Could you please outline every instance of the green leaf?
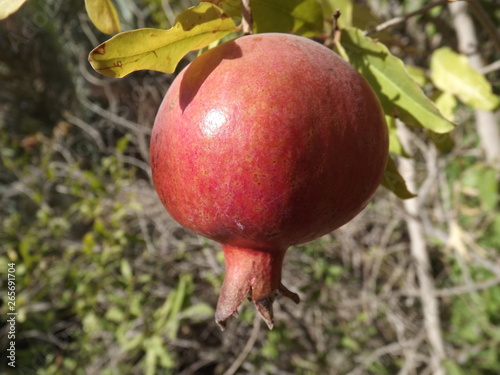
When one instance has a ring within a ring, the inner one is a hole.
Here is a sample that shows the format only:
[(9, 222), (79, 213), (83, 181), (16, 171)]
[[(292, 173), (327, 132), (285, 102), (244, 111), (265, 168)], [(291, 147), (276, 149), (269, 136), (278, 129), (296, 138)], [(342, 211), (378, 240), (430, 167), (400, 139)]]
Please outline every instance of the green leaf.
[(463, 176), (462, 181), (463, 184), (477, 189), (481, 203), (481, 207), (486, 211), (493, 211), (496, 209), (498, 202), (498, 193), (499, 183), (497, 179), (497, 171), (493, 168), (484, 164), (477, 164), (466, 170)]
[(144, 373), (147, 375), (154, 375), (157, 370), (157, 364), (158, 356), (156, 348), (163, 345), (161, 338), (157, 336), (153, 336), (144, 340), (145, 353), (144, 364)]
[(125, 151), (127, 147), (130, 142), (130, 138), (128, 135), (124, 135), (126, 136), (120, 138), (117, 143), (116, 146), (116, 152), (119, 154), (123, 154)]
[(429, 138), (434, 144), (440, 152), (444, 153), (448, 153), (454, 148), (455, 144), (454, 138), (453, 136), (453, 132), (441, 134), (436, 133), (431, 131), (427, 131)]
[(85, 0), (85, 5), (87, 13), (90, 19), (96, 28), (100, 31), (106, 34), (115, 34), (121, 31), (120, 22), (116, 8), (110, 0)]
[(145, 358), (144, 364), (145, 368), (145, 374), (149, 375), (150, 374), (152, 375), (158, 373), (157, 365), (159, 364), (162, 368), (169, 369), (173, 368), (175, 365), (174, 359), (171, 354), (168, 353), (166, 349), (166, 345), (162, 338), (158, 336), (153, 336), (144, 340), (144, 348), (146, 353)]
[(417, 66), (405, 65), (406, 70), (408, 73), (415, 81), (420, 87), (423, 87), (427, 82), (428, 84), (429, 80), (423, 69)]
[(198, 6), (190, 8), (180, 14), (177, 18), (173, 27), (168, 30), (163, 30), (147, 28), (120, 33), (94, 49), (90, 52), (89, 61), (96, 71), (107, 76), (120, 78), (132, 72), (145, 69), (154, 70), (166, 73), (173, 73), (179, 61), (190, 51), (202, 48), (219, 39), (237, 28), (234, 23), (218, 6), (205, 2)]
[(6, 18), (17, 11), (26, 1), (27, 0), (0, 0), (0, 20)]
[(341, 340), (341, 345), (345, 348), (349, 350), (349, 351), (356, 352), (360, 351), (361, 347), (358, 342), (354, 339), (350, 337), (346, 336), (343, 336)]
[(437, 107), (440, 111), (442, 115), (450, 121), (454, 121), (454, 115), (455, 109), (458, 103), (455, 96), (448, 92), (444, 92), (440, 91), (433, 95), (432, 98)]
[(105, 318), (110, 321), (118, 323), (123, 321), (125, 319), (125, 315), (123, 311), (117, 307), (116, 306), (112, 306), (112, 307), (108, 309), (105, 315)]
[(124, 336), (121, 340), (117, 340), (121, 343), (121, 346), (122, 350), (126, 351), (130, 351), (134, 350), (140, 346), (143, 342), (145, 338), (145, 336), (143, 333), (139, 333), (132, 336)]
[(349, 56), (349, 61), (367, 80), (371, 85), (379, 99), (386, 115), (397, 117), (407, 124), (414, 126), (420, 126), (438, 133), (445, 133), (450, 131), (454, 128), (454, 124), (444, 118), (430, 99), (426, 97), (422, 90), (409, 75), (402, 61), (391, 54), (385, 45), (379, 43), (368, 37), (364, 36), (362, 30), (350, 28), (342, 31), (342, 43)]
[(446, 371), (446, 374), (451, 375), (464, 375), (467, 373), (463, 371), (462, 372), (461, 366), (451, 360), (447, 359), (443, 362), (444, 367)]
[(401, 143), (397, 134), (397, 130), (396, 121), (393, 117), (385, 115), (386, 122), (389, 130), (389, 151), (394, 154), (405, 157), (409, 157), (407, 153)]
[(201, 321), (212, 317), (214, 313), (213, 308), (209, 305), (205, 303), (199, 303), (188, 307), (182, 311), (180, 318), (185, 319), (191, 319), (197, 321)]
[(432, 54), (431, 61), (431, 77), (435, 85), (442, 91), (456, 95), (462, 102), (477, 109), (488, 111), (493, 111), (500, 106), (500, 98), (493, 94), (491, 85), (484, 76), (471, 67), (466, 56), (456, 53), (448, 47), (444, 47), (437, 50)]
[(253, 23), (254, 33), (277, 32), (286, 33), (290, 33), (307, 37), (318, 35), (323, 31), (323, 12), (320, 4), (315, 0), (252, 0), (251, 4), (252, 8)]
[(400, 174), (393, 159), (389, 156), (387, 164), (386, 169), (383, 176), (382, 185), (392, 192), (401, 199), (408, 199), (413, 198), (417, 196), (409, 191), (403, 178)]
[(130, 264), (127, 259), (122, 259), (120, 263), (120, 268), (121, 274), (124, 279), (127, 283), (131, 283), (133, 278), (133, 272), (131, 267)]

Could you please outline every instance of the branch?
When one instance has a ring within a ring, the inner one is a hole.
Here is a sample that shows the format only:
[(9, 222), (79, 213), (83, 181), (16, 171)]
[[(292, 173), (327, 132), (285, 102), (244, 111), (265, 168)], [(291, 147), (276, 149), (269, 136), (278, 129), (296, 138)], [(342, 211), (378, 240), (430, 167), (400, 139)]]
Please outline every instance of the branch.
[[(424, 318), (424, 325), (428, 341), (432, 349), (431, 356), (431, 361), (434, 375), (445, 375), (445, 370), (442, 363), (446, 356), (443, 339), (442, 335), (438, 301), (435, 295), (435, 287), (432, 279), (430, 261), (426, 244), (424, 228), (420, 214), (422, 207), (422, 203), (416, 198), (404, 200), (403, 204), (408, 215), (406, 219), (410, 240), (410, 248), (415, 267), (419, 285), (419, 296), (422, 303), (422, 307)], [(413, 160), (401, 158), (400, 163), (400, 170), (411, 191), (417, 191), (416, 174), (415, 164)], [(405, 125), (398, 121), (398, 132), (401, 142), (406, 150), (411, 153), (413, 148), (412, 135), (410, 131)]]
[(253, 348), (258, 337), (260, 330), (261, 320), (259, 314), (256, 314), (253, 324), (253, 328), (249, 338), (242, 350), (238, 356), (229, 368), (225, 371), (223, 375), (231, 375), (235, 374), (246, 359), (250, 352)]
[(251, 8), (250, 4), (250, 0), (241, 0), (242, 18), (242, 27), (244, 35), (248, 35), (252, 34), (252, 26), (253, 24)]
[(384, 22), (373, 28), (365, 31), (364, 34), (368, 36), (379, 32), (383, 30), (405, 22), (410, 18), (414, 16), (422, 14), (433, 8), (437, 6), (441, 6), (447, 4), (450, 0), (440, 0), (429, 4), (413, 12), (407, 14), (403, 16), (396, 17)]
[(485, 66), (480, 69), (480, 73), (484, 75), (491, 73), (497, 70), (500, 70), (500, 60), (498, 60), (486, 66)]
[(497, 51), (500, 51), (500, 34), (497, 29), (497, 28), (487, 13), (482, 6), (479, 1), (474, 1), (468, 0), (468, 3), (475, 15), (478, 20), (482, 25), (492, 39)]
[(341, 15), (341, 13), (339, 9), (338, 9), (332, 14), (331, 21), (331, 31), (330, 33), (324, 42), (324, 45), (331, 49), (333, 48), (335, 44), (340, 43), (340, 37), (341, 35), (340, 30), (338, 24), (338, 20)]

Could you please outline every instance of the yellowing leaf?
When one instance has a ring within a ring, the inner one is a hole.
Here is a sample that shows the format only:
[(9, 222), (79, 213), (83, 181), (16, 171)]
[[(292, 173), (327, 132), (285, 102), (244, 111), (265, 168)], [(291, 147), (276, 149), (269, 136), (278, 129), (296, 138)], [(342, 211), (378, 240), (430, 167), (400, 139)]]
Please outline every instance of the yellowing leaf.
[(496, 109), (500, 106), (500, 98), (493, 94), (491, 85), (484, 76), (471, 67), (466, 56), (456, 53), (448, 47), (444, 47), (437, 50), (432, 54), (431, 61), (431, 77), (435, 85), (440, 89), (445, 92), (456, 95), (462, 102), (477, 109), (488, 111), (492, 111)]
[(121, 31), (120, 23), (117, 11), (113, 4), (110, 0), (85, 0), (85, 5), (87, 13), (90, 19), (96, 28), (100, 31), (106, 34), (115, 34)]
[(277, 32), (290, 33), (307, 37), (318, 35), (323, 31), (323, 12), (320, 4), (315, 0), (252, 0), (251, 3), (253, 19), (254, 33)]
[(225, 13), (234, 19), (240, 20), (241, 18), (241, 0), (197, 0), (201, 2), (204, 1), (209, 2), (221, 8), (224, 12)]
[(392, 192), (398, 197), (402, 199), (409, 199), (417, 196), (409, 191), (403, 178), (400, 174), (395, 163), (393, 159), (389, 156), (387, 164), (386, 169), (383, 176), (382, 185)]
[(26, 1), (27, 0), (0, 0), (0, 20), (6, 18), (17, 11)]
[(408, 125), (423, 127), (438, 133), (445, 133), (450, 131), (454, 128), (454, 124), (444, 118), (431, 100), (425, 96), (422, 90), (408, 74), (402, 61), (391, 54), (385, 45), (379, 43), (368, 37), (364, 36), (362, 30), (351, 28), (342, 31), (341, 42), (349, 56), (349, 61), (365, 78), (371, 85), (379, 99), (386, 114), (399, 118)]
[(178, 16), (173, 27), (167, 30), (163, 30), (147, 28), (120, 33), (92, 50), (89, 56), (89, 61), (94, 69), (101, 74), (113, 77), (122, 77), (134, 71), (148, 69), (168, 73), (172, 73), (181, 59), (190, 51), (202, 48), (219, 39), (237, 28), (234, 23), (219, 7), (205, 1), (198, 6), (187, 9)]

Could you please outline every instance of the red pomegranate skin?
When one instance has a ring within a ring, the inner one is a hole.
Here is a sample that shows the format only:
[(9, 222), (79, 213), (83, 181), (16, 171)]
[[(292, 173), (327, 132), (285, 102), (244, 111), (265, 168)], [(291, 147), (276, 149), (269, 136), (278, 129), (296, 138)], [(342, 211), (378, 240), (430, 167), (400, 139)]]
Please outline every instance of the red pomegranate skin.
[(222, 327), (228, 317), (233, 314), (249, 292), (264, 320), (272, 327), (272, 302), (279, 291), (297, 302), (299, 298), (281, 285), (281, 268), (284, 255), (289, 246), (310, 241), (343, 225), (364, 209), (379, 185), (386, 165), (388, 150), (387, 128), (380, 105), (372, 90), (359, 73), (331, 50), (311, 40), (293, 35), (269, 33), (246, 36), (227, 42), (204, 53), (184, 69), (175, 79), (164, 98), (155, 120), (151, 141), (151, 166), (155, 188), (162, 202), (172, 217), (189, 230), (222, 243), (226, 262), (226, 275), (216, 313), (216, 320)]

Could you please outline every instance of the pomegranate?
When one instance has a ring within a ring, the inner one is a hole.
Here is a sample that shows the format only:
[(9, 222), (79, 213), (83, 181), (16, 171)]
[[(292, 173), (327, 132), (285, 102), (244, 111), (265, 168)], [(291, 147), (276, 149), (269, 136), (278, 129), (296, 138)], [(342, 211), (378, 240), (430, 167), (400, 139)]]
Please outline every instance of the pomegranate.
[(190, 230), (221, 243), (225, 259), (226, 273), (216, 310), (216, 321), (223, 329), (227, 320), (249, 294), (258, 311), (269, 327), (273, 327), (272, 303), (279, 293), (298, 303), (300, 298), (281, 284), (282, 262), (288, 247), (318, 238), (348, 222), (366, 206), (380, 183), (385, 168), (388, 151), (387, 130), (380, 105), (368, 84), (349, 64), (327, 48), (306, 38), (285, 34), (268, 33), (246, 36), (221, 44), (198, 57), (178, 75), (167, 92), (156, 117), (151, 140), (151, 164), (155, 188), (162, 202), (173, 218)]

